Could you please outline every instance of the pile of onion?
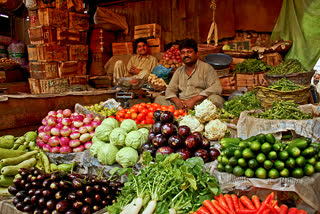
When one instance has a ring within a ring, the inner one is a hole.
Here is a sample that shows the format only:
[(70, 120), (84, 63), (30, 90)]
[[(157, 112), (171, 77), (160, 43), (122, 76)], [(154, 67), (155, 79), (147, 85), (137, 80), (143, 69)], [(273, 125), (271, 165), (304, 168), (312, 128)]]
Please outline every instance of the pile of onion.
[(164, 67), (169, 68), (173, 67), (175, 69), (183, 65), (183, 63), (180, 56), (180, 51), (178, 47), (178, 45), (173, 45), (172, 47), (165, 52), (162, 56), (162, 58), (159, 62), (160, 65), (161, 63)]
[(50, 111), (46, 117), (42, 121), (43, 125), (38, 128), (38, 137), (36, 141), (38, 146), (42, 149), (47, 152), (56, 153), (63, 153), (80, 152), (91, 147), (92, 143), (91, 140), (94, 135), (95, 128), (100, 125), (102, 121), (98, 117), (94, 118), (91, 114), (72, 113), (71, 109), (66, 109), (64, 110)]

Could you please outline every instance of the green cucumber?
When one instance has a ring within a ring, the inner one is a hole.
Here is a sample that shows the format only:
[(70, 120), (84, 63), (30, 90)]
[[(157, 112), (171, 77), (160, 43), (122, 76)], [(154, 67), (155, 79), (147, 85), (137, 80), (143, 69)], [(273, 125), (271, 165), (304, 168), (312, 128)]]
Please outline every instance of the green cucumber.
[(13, 150), (0, 148), (0, 159), (15, 157), (17, 157), (26, 153), (25, 151)]
[(22, 162), (17, 165), (13, 166), (6, 166), (1, 169), (1, 174), (3, 175), (10, 176), (14, 176), (19, 173), (18, 172), (20, 168), (24, 168), (29, 169), (35, 165), (37, 161), (36, 158), (31, 158)]
[(230, 138), (224, 137), (226, 138), (222, 138), (220, 142), (222, 149), (225, 148), (230, 147), (234, 147), (238, 145), (240, 143), (241, 139), (242, 138)]
[(304, 148), (308, 147), (308, 142), (306, 138), (299, 138), (295, 139), (289, 142), (288, 147), (288, 148), (297, 147), (300, 149), (306, 149)]
[(8, 187), (14, 184), (13, 183), (14, 178), (15, 177), (11, 176), (0, 175), (0, 186), (4, 187)]
[(23, 151), (27, 150), (27, 146), (25, 145), (20, 145), (17, 150), (19, 151)]
[(25, 160), (30, 159), (30, 158), (38, 153), (38, 151), (30, 151), (32, 152), (28, 152), (18, 157), (2, 159), (0, 162), (3, 166), (14, 165), (16, 165), (20, 163)]

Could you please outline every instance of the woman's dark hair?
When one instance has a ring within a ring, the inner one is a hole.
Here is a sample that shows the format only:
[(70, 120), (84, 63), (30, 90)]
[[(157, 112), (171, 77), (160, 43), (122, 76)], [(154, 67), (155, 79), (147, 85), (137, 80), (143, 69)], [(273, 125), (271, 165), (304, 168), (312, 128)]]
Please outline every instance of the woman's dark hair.
[(142, 42), (146, 44), (147, 45), (148, 45), (147, 40), (144, 38), (140, 38), (136, 39), (134, 43), (134, 48), (133, 46), (134, 49), (135, 54), (136, 52), (136, 51), (138, 43)]
[(192, 48), (195, 52), (196, 54), (198, 51), (198, 46), (196, 41), (192, 39), (187, 38), (185, 39), (180, 41), (179, 45), (179, 49), (180, 51), (184, 48)]

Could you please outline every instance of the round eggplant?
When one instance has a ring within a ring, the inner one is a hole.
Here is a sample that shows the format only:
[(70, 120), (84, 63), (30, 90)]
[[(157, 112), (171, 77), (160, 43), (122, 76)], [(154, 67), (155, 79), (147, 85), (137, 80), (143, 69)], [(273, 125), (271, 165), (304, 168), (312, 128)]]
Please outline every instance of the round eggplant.
[(63, 201), (59, 201), (56, 205), (56, 210), (60, 212), (64, 212), (69, 209), (70, 203), (68, 200), (61, 200)]
[(168, 138), (173, 135), (177, 134), (177, 127), (171, 123), (166, 123), (162, 125), (161, 128), (161, 133), (164, 137)]
[(198, 141), (198, 137), (194, 135), (191, 135), (187, 137), (185, 141), (185, 144), (188, 149), (195, 149), (199, 147), (200, 142)]
[(182, 156), (182, 158), (185, 160), (191, 157), (191, 155), (190, 151), (186, 148), (183, 148), (179, 149), (175, 152), (178, 153)]
[(207, 138), (203, 137), (202, 136), (201, 147), (202, 149), (206, 149), (206, 150), (210, 148), (210, 142)]
[(183, 126), (179, 126), (178, 130), (178, 134), (182, 139), (186, 139), (191, 133), (191, 129), (187, 126), (185, 125), (181, 125)]
[(158, 148), (156, 152), (157, 153), (155, 154), (160, 153), (163, 155), (168, 154), (168, 155), (174, 152), (174, 151), (171, 147), (167, 146), (163, 146), (163, 147)]
[(163, 111), (161, 115), (160, 116), (160, 121), (163, 123), (173, 123), (174, 121), (174, 114), (173, 116), (172, 112), (168, 111)]
[(183, 140), (177, 135), (173, 135), (169, 137), (168, 141), (168, 145), (173, 148), (176, 149), (182, 147), (184, 144)]
[(165, 145), (167, 140), (166, 139), (162, 134), (158, 134), (153, 138), (152, 143), (155, 147), (160, 147)]
[(15, 185), (11, 185), (13, 186), (9, 186), (8, 191), (11, 195), (16, 195), (18, 191), (18, 190)]
[(220, 154), (219, 150), (218, 150), (214, 148), (210, 148), (209, 150), (209, 154), (211, 161), (213, 161), (217, 159)]
[(162, 113), (162, 111), (160, 110), (156, 110), (153, 114), (153, 119), (155, 122), (160, 121), (160, 117)]
[(208, 152), (204, 149), (198, 149), (194, 152), (194, 156), (197, 157), (201, 157), (204, 161), (205, 162), (209, 161), (209, 156)]
[(153, 123), (151, 127), (152, 132), (157, 135), (158, 134), (162, 133), (161, 132), (161, 128), (162, 124), (160, 121), (156, 121), (158, 122)]

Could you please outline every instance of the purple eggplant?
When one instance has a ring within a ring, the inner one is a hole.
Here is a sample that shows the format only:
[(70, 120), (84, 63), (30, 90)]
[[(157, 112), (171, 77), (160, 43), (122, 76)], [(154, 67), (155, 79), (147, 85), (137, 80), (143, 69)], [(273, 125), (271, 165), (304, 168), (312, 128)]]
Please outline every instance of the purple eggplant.
[(183, 126), (179, 126), (178, 130), (178, 134), (182, 139), (186, 139), (191, 133), (191, 129), (187, 126), (185, 125), (181, 125)]
[(60, 212), (64, 212), (69, 209), (70, 205), (70, 202), (67, 200), (61, 200), (63, 201), (59, 201), (56, 205), (56, 210)]
[(161, 133), (164, 137), (168, 138), (173, 135), (177, 134), (177, 127), (171, 123), (166, 123), (162, 125), (161, 128)]
[(173, 116), (172, 112), (168, 111), (163, 111), (161, 115), (160, 116), (160, 121), (163, 123), (173, 123), (174, 121), (174, 114)]
[(173, 148), (176, 149), (182, 147), (184, 144), (183, 140), (177, 135), (173, 135), (169, 137), (168, 141), (168, 145)]
[(182, 156), (182, 158), (185, 160), (191, 157), (191, 155), (190, 151), (186, 148), (183, 148), (179, 149), (175, 152), (178, 153)]
[(158, 134), (153, 138), (152, 143), (155, 147), (160, 147), (165, 145), (167, 141), (165, 137), (161, 134)]
[(205, 162), (209, 161), (209, 156), (208, 152), (204, 149), (198, 149), (194, 152), (194, 156), (197, 157), (201, 157), (204, 161)]
[(163, 155), (168, 154), (168, 155), (174, 152), (174, 151), (171, 147), (167, 146), (163, 146), (163, 147), (158, 148), (156, 152), (157, 153), (155, 154), (160, 153)]
[(161, 133), (161, 129), (162, 123), (160, 121), (156, 121), (158, 122), (153, 123), (151, 127), (152, 133), (156, 134), (156, 135)]

